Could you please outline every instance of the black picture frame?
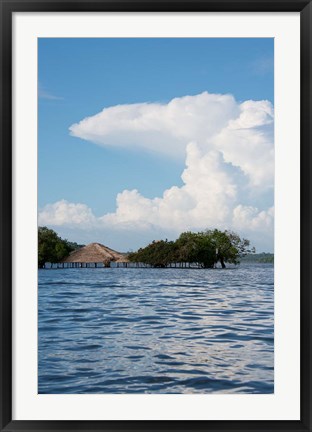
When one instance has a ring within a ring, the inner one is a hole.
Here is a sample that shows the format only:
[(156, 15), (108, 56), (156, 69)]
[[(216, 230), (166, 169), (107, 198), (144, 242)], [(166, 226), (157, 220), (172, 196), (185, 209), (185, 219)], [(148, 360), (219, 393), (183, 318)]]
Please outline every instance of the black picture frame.
[[(311, 318), (312, 314), (311, 299), (311, 179), (310, 171), (311, 165), (311, 61), (311, 34), (312, 12), (311, 0), (160, 0), (156, 1), (130, 0), (55, 0), (51, 1), (37, 0), (0, 0), (1, 24), (1, 114), (0, 119), (1, 141), (0, 145), (1, 179), (0, 199), (1, 221), (0, 236), (1, 240), (0, 261), (1, 289), (0, 293), (1, 305), (0, 330), (1, 356), (0, 384), (1, 412), (0, 425), (2, 431), (66, 431), (70, 430), (99, 431), (137, 431), (158, 430), (167, 431), (171, 430), (186, 431), (198, 430), (219, 431), (312, 431), (311, 412)], [(301, 88), (300, 92), (301, 102), (301, 155), (300, 170), (301, 188), (300, 192), (301, 230), (301, 275), (300, 279), (301, 287), (300, 301), (301, 313), (301, 334), (300, 338), (301, 348), (300, 380), (301, 388), (301, 417), (299, 421), (48, 421), (12, 421), (12, 215), (12, 13), (17, 12), (77, 12), (111, 11), (118, 12), (202, 12), (206, 11), (231, 12), (300, 12), (301, 52)]]

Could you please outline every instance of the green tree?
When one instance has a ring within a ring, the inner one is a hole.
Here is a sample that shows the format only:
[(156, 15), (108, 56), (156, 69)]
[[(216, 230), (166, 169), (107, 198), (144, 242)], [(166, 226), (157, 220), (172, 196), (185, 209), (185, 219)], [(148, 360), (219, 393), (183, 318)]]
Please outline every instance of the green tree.
[(217, 229), (212, 230), (207, 230), (204, 234), (214, 249), (215, 251), (215, 263), (220, 262), (222, 267), (225, 268), (225, 262), (236, 264), (240, 263), (240, 258), (244, 256), (249, 253), (254, 253), (255, 249), (250, 247), (250, 241), (246, 239), (241, 239), (239, 235), (234, 232), (226, 230), (225, 231), (221, 231)]
[(202, 268), (213, 268), (215, 264), (215, 248), (213, 244), (211, 243), (210, 238), (203, 233), (198, 233), (198, 238), (197, 257), (196, 261), (201, 264)]
[(198, 263), (204, 268), (209, 268), (213, 267), (215, 259), (215, 250), (211, 244), (208, 238), (205, 234), (201, 233), (184, 232), (180, 236), (175, 242), (176, 250), (175, 256), (176, 258), (176, 262), (194, 263)]
[(128, 254), (128, 259), (133, 262), (139, 262), (143, 263), (148, 264), (154, 267), (166, 267), (170, 262), (174, 262), (175, 251), (175, 247), (174, 242), (170, 242), (162, 240), (158, 241), (154, 241), (150, 244), (144, 248), (140, 249), (136, 252)]
[(59, 262), (65, 258), (71, 251), (75, 249), (75, 246), (67, 241), (60, 238), (55, 231), (46, 227), (38, 227), (38, 267), (43, 269), (45, 262), (50, 262), (54, 263)]
[(162, 241), (154, 241), (146, 247), (128, 255), (129, 260), (133, 262), (141, 262), (156, 267), (166, 267), (168, 264), (176, 262), (183, 263), (195, 263), (204, 268), (212, 268), (220, 261), (222, 268), (225, 268), (225, 262), (238, 264), (241, 258), (247, 254), (255, 252), (254, 248), (249, 248), (250, 244), (249, 240), (241, 239), (238, 234), (231, 231), (222, 231), (215, 229), (197, 233), (189, 232), (185, 232), (180, 235), (178, 239), (174, 242)]
[(175, 242), (176, 249), (175, 258), (176, 262), (195, 262), (197, 261), (198, 239), (199, 241), (197, 233), (187, 232), (183, 232)]

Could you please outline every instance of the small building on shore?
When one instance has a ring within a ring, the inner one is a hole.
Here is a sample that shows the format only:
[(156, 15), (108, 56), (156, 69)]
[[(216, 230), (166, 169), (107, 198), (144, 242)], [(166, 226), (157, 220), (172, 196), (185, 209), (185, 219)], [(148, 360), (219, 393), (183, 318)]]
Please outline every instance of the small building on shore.
[(126, 254), (121, 253), (111, 249), (104, 245), (99, 243), (91, 243), (76, 250), (70, 253), (62, 262), (62, 267), (70, 268), (73, 267), (110, 267), (111, 262), (127, 263), (128, 261)]

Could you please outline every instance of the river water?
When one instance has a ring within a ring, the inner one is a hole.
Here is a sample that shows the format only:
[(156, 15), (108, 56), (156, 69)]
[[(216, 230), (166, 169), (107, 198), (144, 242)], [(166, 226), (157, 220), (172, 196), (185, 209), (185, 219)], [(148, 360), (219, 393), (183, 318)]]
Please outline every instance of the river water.
[(244, 264), (236, 268), (223, 270), (219, 269), (77, 269), (39, 270), (39, 350), (38, 355), (39, 367), (38, 392), (59, 394), (88, 393), (269, 393), (274, 393), (274, 305), (273, 264)]

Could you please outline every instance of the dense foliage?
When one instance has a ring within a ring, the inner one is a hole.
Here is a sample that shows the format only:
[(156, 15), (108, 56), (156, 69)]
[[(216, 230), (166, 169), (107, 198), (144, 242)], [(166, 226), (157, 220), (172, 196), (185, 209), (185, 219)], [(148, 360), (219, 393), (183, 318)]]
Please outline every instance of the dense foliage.
[(38, 227), (38, 267), (43, 269), (45, 262), (50, 262), (54, 263), (59, 262), (65, 258), (72, 251), (82, 246), (76, 243), (72, 243), (59, 237), (55, 231), (46, 227)]
[(241, 258), (247, 254), (255, 252), (254, 248), (249, 248), (250, 244), (249, 240), (241, 239), (238, 234), (231, 231), (222, 231), (215, 229), (197, 233), (189, 232), (183, 232), (176, 241), (170, 241), (166, 240), (154, 241), (146, 247), (128, 255), (128, 259), (133, 262), (139, 262), (150, 265), (154, 267), (165, 267), (172, 263), (195, 263), (204, 268), (213, 268), (219, 261), (223, 269), (225, 266), (225, 262), (238, 264)]

